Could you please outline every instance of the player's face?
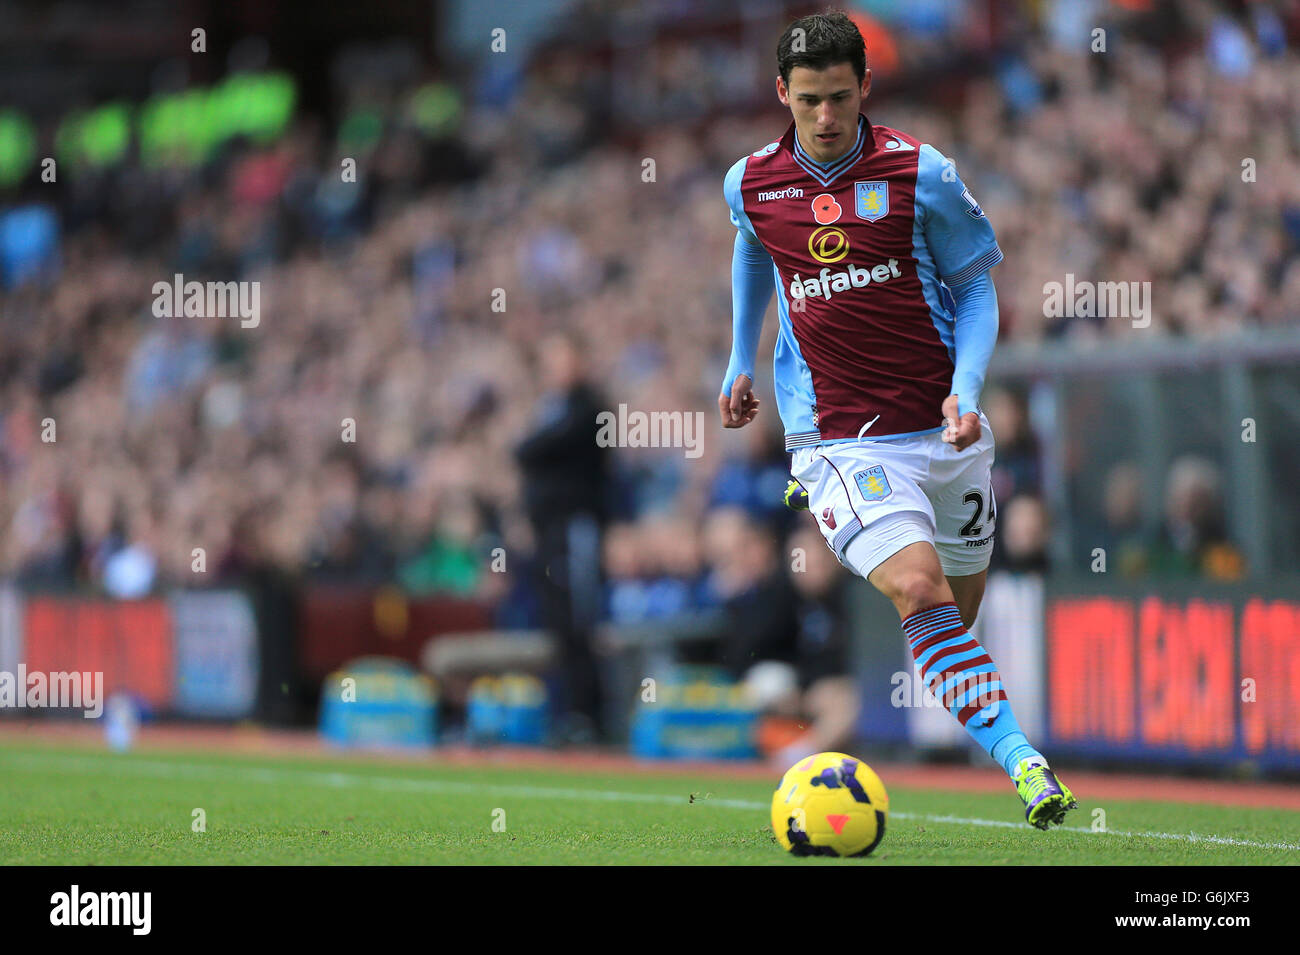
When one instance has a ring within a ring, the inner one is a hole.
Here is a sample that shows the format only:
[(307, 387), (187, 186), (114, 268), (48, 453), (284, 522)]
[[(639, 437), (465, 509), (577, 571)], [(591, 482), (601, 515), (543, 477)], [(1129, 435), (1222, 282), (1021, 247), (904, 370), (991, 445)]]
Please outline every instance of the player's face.
[(857, 119), (862, 102), (870, 91), (871, 71), (867, 70), (860, 84), (849, 62), (841, 62), (820, 70), (799, 66), (791, 68), (789, 85), (778, 75), (777, 88), (779, 100), (791, 109), (800, 145), (817, 162), (833, 161), (851, 149), (856, 139)]

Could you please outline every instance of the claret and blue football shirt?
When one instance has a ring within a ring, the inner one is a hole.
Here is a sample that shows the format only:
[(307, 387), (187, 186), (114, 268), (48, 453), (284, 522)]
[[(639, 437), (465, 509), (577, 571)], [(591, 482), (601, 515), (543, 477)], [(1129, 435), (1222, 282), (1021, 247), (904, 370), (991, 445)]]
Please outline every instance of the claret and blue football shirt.
[(735, 376), (744, 372), (752, 379), (762, 320), (775, 281), (780, 321), (774, 357), (774, 386), (788, 451), (810, 445), (911, 436), (943, 430), (941, 404), (952, 392), (959, 395), (959, 414), (975, 411), (997, 333), (996, 300), (987, 271), (1003, 259), (989, 222), (948, 159), (931, 146), (860, 116), (856, 144), (843, 157), (825, 165), (814, 161), (799, 144), (793, 122), (781, 139), (738, 161), (725, 176), (724, 194), (738, 232), (733, 260), (733, 348), (722, 392), (729, 396)]

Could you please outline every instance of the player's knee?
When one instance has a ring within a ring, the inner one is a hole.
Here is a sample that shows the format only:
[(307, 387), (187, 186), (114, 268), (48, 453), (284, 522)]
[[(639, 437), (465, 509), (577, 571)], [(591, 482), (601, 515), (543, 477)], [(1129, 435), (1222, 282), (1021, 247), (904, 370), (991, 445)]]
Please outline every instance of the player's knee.
[(936, 605), (952, 598), (946, 591), (942, 581), (933, 575), (917, 569), (900, 575), (894, 582), (894, 591), (890, 596), (902, 616), (906, 617), (918, 610)]

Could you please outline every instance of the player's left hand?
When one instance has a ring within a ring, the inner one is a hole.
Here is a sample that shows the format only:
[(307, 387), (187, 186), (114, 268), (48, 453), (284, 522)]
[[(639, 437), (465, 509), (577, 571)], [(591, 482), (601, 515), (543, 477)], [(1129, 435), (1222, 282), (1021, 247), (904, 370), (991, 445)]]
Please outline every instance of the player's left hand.
[(979, 440), (982, 431), (978, 413), (968, 411), (964, 416), (958, 417), (959, 405), (958, 395), (953, 394), (944, 400), (942, 407), (945, 427), (942, 437), (943, 442), (954, 445), (955, 449), (960, 451)]

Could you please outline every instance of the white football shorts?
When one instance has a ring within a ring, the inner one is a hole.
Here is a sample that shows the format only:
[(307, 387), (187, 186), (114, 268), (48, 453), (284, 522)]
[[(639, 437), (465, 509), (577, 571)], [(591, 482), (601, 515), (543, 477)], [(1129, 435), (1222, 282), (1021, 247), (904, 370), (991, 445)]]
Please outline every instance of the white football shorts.
[(990, 478), (995, 449), (994, 437), (984, 413), (980, 410), (981, 437), (961, 452), (941, 440), (942, 431), (910, 438), (852, 441), (799, 448), (792, 453), (791, 474), (809, 493), (809, 509), (839, 562), (865, 578), (881, 563), (910, 543), (927, 540), (935, 547), (945, 576), (964, 576), (978, 573), (989, 565), (993, 544), (996, 508)]

